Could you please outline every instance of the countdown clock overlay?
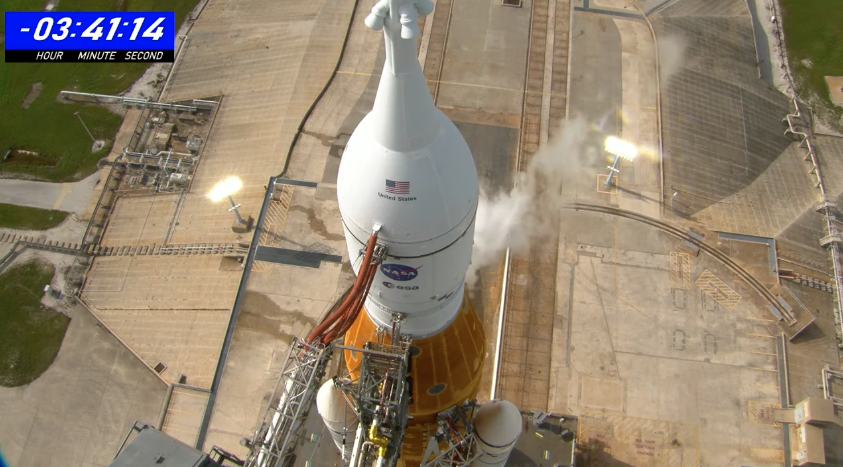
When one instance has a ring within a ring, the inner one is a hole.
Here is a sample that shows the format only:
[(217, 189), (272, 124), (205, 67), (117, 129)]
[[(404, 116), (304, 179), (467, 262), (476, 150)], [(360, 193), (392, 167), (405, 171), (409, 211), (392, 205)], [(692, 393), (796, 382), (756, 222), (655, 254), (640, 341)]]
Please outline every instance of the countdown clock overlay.
[(175, 34), (175, 12), (5, 12), (5, 62), (172, 62), (174, 58)]

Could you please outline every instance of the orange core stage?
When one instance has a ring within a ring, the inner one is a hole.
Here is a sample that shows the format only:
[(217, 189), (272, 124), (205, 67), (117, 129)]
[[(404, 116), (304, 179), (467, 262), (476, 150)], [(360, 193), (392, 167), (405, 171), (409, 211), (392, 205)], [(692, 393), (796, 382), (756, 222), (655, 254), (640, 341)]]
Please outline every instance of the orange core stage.
[[(408, 465), (419, 465), (429, 436), (437, 429), (436, 416), (439, 412), (474, 398), (481, 378), (481, 371), (485, 355), (485, 336), (482, 324), (465, 293), (462, 304), (456, 318), (447, 328), (432, 336), (412, 341), (410, 350), (411, 360), (409, 373), (412, 380), (411, 392), (412, 402), (409, 406), (410, 418), (405, 435), (401, 459)], [(361, 313), (345, 335), (345, 345), (362, 348), (366, 342), (389, 342), (391, 333), (387, 329), (379, 338), (377, 327), (366, 313)], [(345, 350), (344, 355), (347, 367), (352, 377), (358, 377), (362, 356), (359, 352)]]

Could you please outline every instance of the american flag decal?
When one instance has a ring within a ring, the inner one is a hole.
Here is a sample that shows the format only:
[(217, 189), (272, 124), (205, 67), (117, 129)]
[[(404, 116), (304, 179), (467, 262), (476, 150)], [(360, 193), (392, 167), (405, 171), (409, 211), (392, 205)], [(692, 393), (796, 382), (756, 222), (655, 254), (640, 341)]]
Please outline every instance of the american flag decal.
[(406, 195), (410, 193), (410, 181), (397, 181), (386, 179), (385, 184), (385, 191), (388, 193)]

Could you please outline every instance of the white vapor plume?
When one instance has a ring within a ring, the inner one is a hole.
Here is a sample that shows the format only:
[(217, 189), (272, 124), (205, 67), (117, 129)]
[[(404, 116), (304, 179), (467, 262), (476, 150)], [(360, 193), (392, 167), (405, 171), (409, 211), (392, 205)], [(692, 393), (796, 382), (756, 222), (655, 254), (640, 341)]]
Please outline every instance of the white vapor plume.
[(489, 197), (481, 189), (477, 212), (472, 260), (472, 267), (484, 267), (507, 248), (525, 245), (528, 241), (527, 233), (521, 224), (528, 209), (530, 198), (526, 190), (515, 188), (510, 193)]
[[(507, 248), (517, 251), (524, 251), (535, 241), (558, 231), (559, 211), (563, 204), (574, 201), (564, 196), (563, 191), (573, 192), (584, 158), (597, 156), (584, 154), (584, 142), (589, 129), (583, 119), (565, 121), (560, 135), (533, 155), (526, 170), (516, 174), (514, 186), (510, 192), (491, 196), (481, 189), (477, 213), (472, 261), (467, 280), (471, 283), (476, 282), (478, 270), (502, 260), (503, 254)], [(564, 190), (569, 183), (571, 190)]]
[(686, 38), (682, 36), (673, 34), (658, 38), (657, 44), (659, 63), (659, 78), (662, 86), (666, 85), (670, 78), (681, 68), (686, 50), (688, 46), (688, 42)]

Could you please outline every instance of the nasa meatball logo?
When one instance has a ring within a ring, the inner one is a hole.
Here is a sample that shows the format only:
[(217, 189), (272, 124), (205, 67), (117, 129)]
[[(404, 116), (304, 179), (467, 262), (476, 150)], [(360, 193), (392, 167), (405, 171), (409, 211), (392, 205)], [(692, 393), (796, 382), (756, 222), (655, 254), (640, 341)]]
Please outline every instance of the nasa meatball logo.
[(418, 268), (414, 268), (406, 265), (396, 264), (383, 264), (381, 267), (381, 272), (390, 279), (398, 281), (409, 281), (415, 279), (418, 275)]

